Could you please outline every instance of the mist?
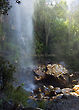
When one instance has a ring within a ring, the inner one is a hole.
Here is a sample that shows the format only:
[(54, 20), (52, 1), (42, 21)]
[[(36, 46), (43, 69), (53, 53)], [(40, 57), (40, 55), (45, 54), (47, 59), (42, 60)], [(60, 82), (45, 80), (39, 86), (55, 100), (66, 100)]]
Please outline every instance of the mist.
[(19, 4), (15, 4), (13, 0), (12, 3), (12, 4), (14, 3), (13, 7), (12, 10), (16, 12), (13, 13), (15, 14), (13, 19), (14, 19), (15, 25), (16, 30), (17, 28), (16, 35), (17, 42), (20, 48), (20, 57), (19, 61), (21, 65), (21, 68), (23, 65), (23, 67), (27, 65), (28, 65), (28, 66), (33, 64), (32, 55), (34, 51), (33, 48), (33, 24), (32, 19), (34, 8), (33, 9), (34, 0), (26, 1), (28, 0), (22, 0), (21, 3), (22, 4), (17, 5)]
[[(33, 89), (34, 89), (33, 80), (33, 75), (31, 75), (32, 73), (32, 71), (29, 71), (28, 70), (29, 67), (29, 70), (31, 70), (33, 66), (33, 57), (34, 51), (33, 44), (34, 40), (33, 35), (34, 37), (33, 29), (34, 31), (33, 26), (33, 22), (32, 17), (33, 19), (34, 5), (34, 0), (22, 0), (20, 5), (15, 2), (17, 1), (11, 0), (11, 3), (12, 7), (10, 11), (8, 12), (8, 16), (5, 17), (8, 19), (10, 27), (12, 30), (12, 32), (10, 32), (12, 38), (10, 38), (14, 40), (13, 41), (11, 40), (15, 45), (16, 46), (18, 47), (17, 52), (18, 50), (18, 57), (19, 55), (18, 60), (16, 57), (14, 62), (18, 64), (20, 68), (19, 69), (21, 70), (17, 70), (20, 72), (16, 72), (14, 76), (17, 80), (17, 85), (15, 82), (14, 86), (15, 85), (17, 86), (22, 84), (23, 82), (24, 84), (24, 89), (25, 89), (29, 91)], [(13, 53), (14, 56), (17, 53)]]

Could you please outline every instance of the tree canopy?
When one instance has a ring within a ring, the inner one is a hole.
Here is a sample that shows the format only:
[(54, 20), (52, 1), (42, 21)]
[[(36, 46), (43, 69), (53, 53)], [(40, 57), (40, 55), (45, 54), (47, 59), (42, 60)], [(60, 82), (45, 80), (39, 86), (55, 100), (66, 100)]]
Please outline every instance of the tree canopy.
[(36, 53), (39, 54), (46, 54), (53, 57), (58, 61), (64, 61), (70, 65), (71, 65), (75, 68), (77, 68), (77, 67), (79, 63), (78, 63), (79, 45), (79, 25), (78, 18), (79, 12), (78, 8), (74, 9), (74, 12), (73, 10), (69, 10), (66, 2), (61, 0), (59, 3), (57, 1), (55, 5), (53, 4), (45, 4), (47, 3), (43, 0), (39, 0), (39, 2), (35, 5), (34, 22), (35, 35), (36, 45)]

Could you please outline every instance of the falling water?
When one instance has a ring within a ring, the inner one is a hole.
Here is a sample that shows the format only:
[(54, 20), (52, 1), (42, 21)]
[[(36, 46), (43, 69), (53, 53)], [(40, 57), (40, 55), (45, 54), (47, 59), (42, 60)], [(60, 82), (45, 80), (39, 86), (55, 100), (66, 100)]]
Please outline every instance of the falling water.
[(22, 69), (19, 73), (15, 73), (17, 74), (15, 75), (18, 80), (18, 84), (24, 83), (24, 87), (26, 90), (30, 90), (34, 89), (33, 78), (31, 71), (28, 70), (33, 66), (33, 56), (34, 52), (33, 45), (33, 20), (32, 20), (34, 9), (34, 0), (21, 0), (21, 4), (17, 4), (16, 1), (12, 0), (11, 0), (12, 8), (9, 12), (8, 19), (9, 19), (9, 23), (13, 25), (11, 27), (14, 31), (13, 35), (14, 33), (15, 43), (16, 41), (15, 45), (18, 45), (19, 49), (19, 61), (18, 61), (21, 68), (20, 69), (22, 68), (23, 70)]
[[(33, 8), (34, 0), (22, 0), (21, 3), (22, 4), (15, 4), (13, 6), (14, 14), (15, 14), (14, 18), (15, 22), (15, 26), (17, 30), (16, 32), (18, 43), (18, 44), (20, 47), (20, 61), (19, 59), (21, 67), (23, 66), (23, 67), (27, 65), (30, 66), (28, 65), (33, 65), (33, 61), (32, 56), (34, 52), (33, 47), (33, 24), (32, 20), (33, 12), (34, 11)], [(12, 2), (14, 3), (14, 1)]]

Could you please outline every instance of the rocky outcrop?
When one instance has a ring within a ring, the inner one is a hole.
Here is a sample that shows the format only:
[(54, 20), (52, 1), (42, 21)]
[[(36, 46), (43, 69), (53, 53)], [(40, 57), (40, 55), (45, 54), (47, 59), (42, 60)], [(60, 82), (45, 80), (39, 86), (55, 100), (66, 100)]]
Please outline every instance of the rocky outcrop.
[(34, 70), (35, 79), (36, 83), (38, 86), (33, 92), (30, 98), (34, 100), (44, 100), (46, 102), (47, 100), (47, 103), (45, 109), (46, 110), (79, 110), (79, 105), (78, 107), (79, 103), (79, 75), (78, 71), (77, 73), (69, 73), (67, 69), (61, 65), (57, 64), (52, 64), (54, 65), (48, 64), (47, 66), (43, 65), (38, 67), (38, 68)]
[[(43, 110), (39, 108), (29, 107), (25, 107), (21, 104), (15, 104), (11, 101), (4, 101), (3, 99), (2, 106), (1, 108), (0, 106), (0, 110)], [(30, 106), (30, 105), (29, 104), (29, 106)]]
[(45, 109), (46, 110), (79, 110), (79, 98), (75, 96), (69, 95), (62, 95), (62, 96), (57, 98), (51, 102), (52, 103), (48, 105)]
[(53, 65), (49, 64), (47, 66), (43, 65), (37, 67), (39, 68), (34, 69), (35, 77), (36, 84), (38, 82), (46, 83), (45, 86), (46, 84), (50, 85), (50, 84), (54, 86), (55, 87), (59, 87), (57, 86), (62, 87), (66, 87), (66, 86), (69, 82), (69, 73), (67, 69), (61, 65), (59, 64), (51, 64)]

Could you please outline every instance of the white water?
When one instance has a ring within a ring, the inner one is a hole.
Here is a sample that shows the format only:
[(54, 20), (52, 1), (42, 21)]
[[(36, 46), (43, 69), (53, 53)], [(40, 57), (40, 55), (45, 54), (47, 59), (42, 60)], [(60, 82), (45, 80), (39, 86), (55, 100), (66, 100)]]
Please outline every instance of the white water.
[(34, 0), (21, 0), (21, 4), (17, 4), (14, 0), (11, 0), (12, 8), (9, 13), (9, 17), (10, 21), (8, 22), (11, 22), (13, 25), (14, 30), (16, 30), (15, 32), (15, 36), (14, 36), (17, 42), (18, 47), (19, 45), (19, 49), (20, 55), (19, 53), (20, 58), (19, 56), (19, 61), (18, 61), (22, 69), (24, 69), (24, 73), (23, 71), (22, 71), (18, 73), (15, 74), (17, 75), (15, 75), (18, 80), (18, 85), (21, 85), (19, 84), (24, 83), (24, 88), (29, 91), (35, 88), (34, 84), (33, 83), (33, 76), (31, 74), (33, 73), (29, 72), (27, 74), (27, 69), (25, 72), (25, 68), (26, 70), (28, 66), (29, 67), (31, 68), (33, 65), (33, 56), (34, 52), (33, 45), (33, 20), (32, 20), (34, 9)]
[(13, 7), (12, 9), (13, 13), (12, 14), (14, 15), (12, 19), (14, 19), (15, 25), (16, 31), (17, 29), (16, 33), (17, 37), (16, 35), (17, 38), (15, 38), (19, 41), (17, 42), (20, 47), (20, 60), (19, 60), (21, 67), (25, 67), (24, 66), (26, 67), (26, 65), (29, 66), (29, 65), (33, 65), (33, 63), (32, 56), (34, 52), (33, 45), (33, 24), (32, 19), (34, 8), (33, 9), (34, 1), (35, 0), (22, 0), (21, 3), (22, 4), (16, 4), (13, 0), (12, 3)]

